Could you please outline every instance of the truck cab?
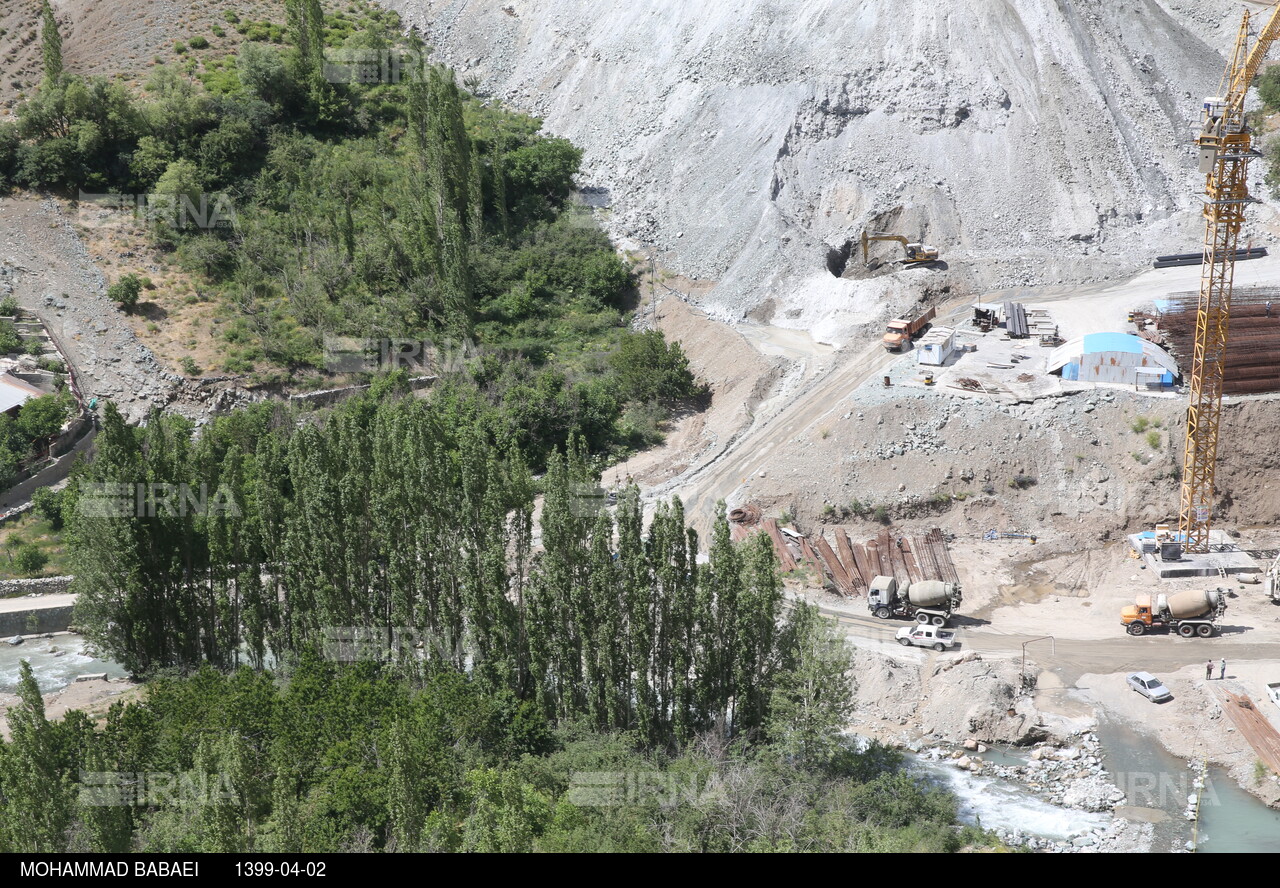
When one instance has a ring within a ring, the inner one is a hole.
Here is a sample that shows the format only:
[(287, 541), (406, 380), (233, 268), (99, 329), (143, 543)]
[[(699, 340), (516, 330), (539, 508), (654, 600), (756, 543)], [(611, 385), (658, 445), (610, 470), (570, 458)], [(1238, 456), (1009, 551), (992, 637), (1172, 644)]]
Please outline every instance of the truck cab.
[(871, 582), (868, 593), (868, 608), (877, 618), (886, 619), (892, 615), (892, 609), (896, 605), (898, 597), (898, 586), (896, 578), (885, 576), (876, 576)]
[(882, 339), (883, 346), (890, 350), (897, 350), (901, 348), (904, 342), (910, 338), (909, 323), (903, 320), (897, 319), (889, 323)]
[(1153, 626), (1151, 595), (1142, 594), (1135, 597), (1135, 605), (1123, 606), (1121, 614), (1122, 623), (1131, 635), (1141, 635)]

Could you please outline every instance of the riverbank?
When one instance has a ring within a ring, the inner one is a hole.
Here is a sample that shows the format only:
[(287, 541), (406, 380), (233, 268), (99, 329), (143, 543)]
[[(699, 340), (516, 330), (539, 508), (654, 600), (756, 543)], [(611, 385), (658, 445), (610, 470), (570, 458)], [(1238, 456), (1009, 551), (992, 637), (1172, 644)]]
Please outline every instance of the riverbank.
[[(44, 696), (46, 717), (51, 720), (59, 719), (71, 710), (80, 709), (92, 718), (105, 713), (116, 700), (129, 698), (137, 693), (139, 686), (129, 681), (120, 665), (96, 657), (83, 636), (71, 633), (55, 633), (50, 635), (29, 637), (20, 646), (0, 645), (0, 736), (9, 737), (6, 714), (9, 707), (19, 702), (16, 692), (21, 660), (30, 662)], [(78, 677), (87, 675), (106, 676), (77, 682)]]

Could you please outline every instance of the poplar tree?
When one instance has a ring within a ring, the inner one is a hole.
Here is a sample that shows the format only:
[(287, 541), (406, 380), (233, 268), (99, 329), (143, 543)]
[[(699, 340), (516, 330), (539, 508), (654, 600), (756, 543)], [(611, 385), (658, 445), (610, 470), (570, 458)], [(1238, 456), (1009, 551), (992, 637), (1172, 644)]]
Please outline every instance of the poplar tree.
[(41, 35), (44, 79), (45, 83), (53, 83), (63, 73), (62, 42), (58, 24), (49, 0), (42, 0), (41, 17)]

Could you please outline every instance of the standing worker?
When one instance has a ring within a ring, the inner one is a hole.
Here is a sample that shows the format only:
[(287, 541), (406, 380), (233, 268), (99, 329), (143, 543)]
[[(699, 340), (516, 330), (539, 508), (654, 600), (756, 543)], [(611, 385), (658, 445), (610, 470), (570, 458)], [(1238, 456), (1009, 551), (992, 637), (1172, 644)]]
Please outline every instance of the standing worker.
[(1226, 663), (1225, 658), (1222, 658), (1220, 664), (1220, 674), (1219, 679), (1224, 681), (1225, 677)]
[(1206, 664), (1206, 680), (1212, 680), (1213, 663), (1210, 659)]

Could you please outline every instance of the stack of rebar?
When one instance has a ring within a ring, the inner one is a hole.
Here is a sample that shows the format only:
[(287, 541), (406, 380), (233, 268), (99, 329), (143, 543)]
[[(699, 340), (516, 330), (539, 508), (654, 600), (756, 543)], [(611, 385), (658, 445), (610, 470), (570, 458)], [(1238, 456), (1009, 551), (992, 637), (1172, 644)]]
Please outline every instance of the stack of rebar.
[[(1272, 287), (1239, 288), (1233, 293), (1224, 373), (1224, 394), (1244, 394), (1280, 391), (1280, 288)], [(1194, 292), (1170, 294), (1169, 306), (1159, 320), (1159, 329), (1164, 335), (1169, 349), (1185, 373), (1190, 369), (1193, 356), (1199, 294)]]
[(1259, 758), (1271, 771), (1280, 777), (1280, 734), (1267, 718), (1259, 712), (1251, 698), (1243, 694), (1239, 695), (1220, 689), (1221, 693), (1219, 700), (1223, 709), (1240, 733), (1250, 744)]

